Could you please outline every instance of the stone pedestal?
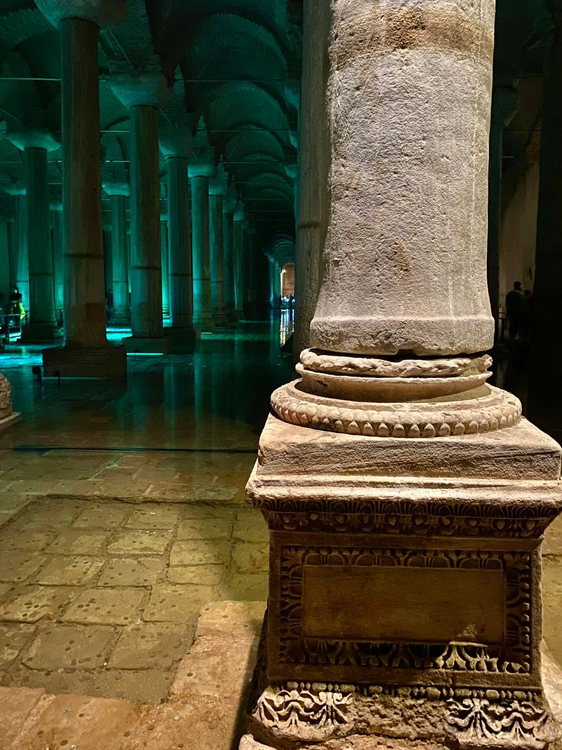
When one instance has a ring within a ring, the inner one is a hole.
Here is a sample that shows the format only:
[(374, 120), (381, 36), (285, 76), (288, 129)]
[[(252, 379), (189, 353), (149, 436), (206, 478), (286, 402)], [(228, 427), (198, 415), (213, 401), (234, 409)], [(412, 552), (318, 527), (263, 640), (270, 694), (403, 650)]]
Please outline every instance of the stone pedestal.
[(355, 0), (331, 3), (329, 59), (330, 73), (324, 94), (331, 152), (329, 226), (322, 257), (323, 274), (310, 334), (312, 348), (302, 350), (296, 380), (275, 391), (247, 494), (267, 520), (270, 532), (269, 602), (242, 748), (333, 750), (436, 747), (541, 750), (554, 742), (558, 731), (543, 692), (541, 673), (541, 543), (543, 531), (562, 509), (561, 447), (522, 417), (518, 398), (489, 384), (494, 328), (486, 286), (488, 142), (494, 19), (494, 0), (457, 4), (432, 0), (404, 3)]
[(0, 373), (0, 433), (21, 419), (21, 414), (12, 410), (11, 391), (11, 387), (9, 381), (4, 375)]

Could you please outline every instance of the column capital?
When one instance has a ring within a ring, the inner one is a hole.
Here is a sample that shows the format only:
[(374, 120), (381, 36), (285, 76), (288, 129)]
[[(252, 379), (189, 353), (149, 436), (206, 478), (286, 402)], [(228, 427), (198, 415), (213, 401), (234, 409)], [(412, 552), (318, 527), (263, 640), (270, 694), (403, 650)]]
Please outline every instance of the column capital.
[(16, 183), (10, 183), (2, 185), (3, 191), (12, 196), (19, 196), (26, 195), (26, 186), (21, 182)]
[(109, 196), (117, 195), (126, 197), (130, 196), (130, 188), (128, 183), (107, 181), (102, 181), (102, 187), (105, 193)]
[(63, 208), (63, 205), (61, 201), (50, 201), (49, 203), (49, 207), (50, 211), (57, 212), (62, 212)]
[(37, 6), (42, 13), (53, 26), (58, 27), (63, 20), (70, 18), (84, 20), (94, 23), (101, 28), (108, 28), (121, 22), (126, 14), (126, 0), (35, 0)]
[(55, 137), (51, 131), (46, 128), (23, 128), (6, 132), (6, 139), (22, 152), (28, 148), (45, 149), (48, 153), (59, 149), (61, 144)]
[(492, 97), (492, 103), (491, 114), (492, 122), (497, 124), (501, 123), (503, 126), (507, 126), (515, 114), (518, 102), (518, 92), (513, 86), (507, 85), (493, 86)]
[(233, 217), (234, 221), (242, 222), (245, 218), (245, 205), (240, 201), (235, 205), (234, 213)]
[(113, 93), (124, 106), (128, 108), (139, 106), (148, 106), (161, 109), (169, 95), (169, 89), (167, 81), (163, 74), (149, 72), (134, 76), (116, 74), (111, 77), (110, 82)]
[(202, 160), (194, 163), (190, 162), (188, 168), (188, 173), (190, 178), (203, 177), (209, 178), (213, 175), (214, 169), (214, 165), (211, 161)]
[(190, 128), (186, 126), (172, 127), (162, 129), (159, 133), (159, 143), (162, 154), (167, 158), (188, 158), (192, 152), (193, 144), (193, 136)]

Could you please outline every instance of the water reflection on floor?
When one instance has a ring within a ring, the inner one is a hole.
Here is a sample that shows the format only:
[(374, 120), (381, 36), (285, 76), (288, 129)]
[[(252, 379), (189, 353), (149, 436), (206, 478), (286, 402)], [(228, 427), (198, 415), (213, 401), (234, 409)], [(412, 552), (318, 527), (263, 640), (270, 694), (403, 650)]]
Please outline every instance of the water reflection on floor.
[[(12, 444), (101, 448), (113, 447), (224, 450), (254, 450), (268, 411), (269, 396), (272, 390), (292, 377), (292, 358), (280, 352), (280, 343), (291, 333), (292, 319), (286, 315), (267, 323), (248, 323), (237, 329), (202, 335), (193, 354), (157, 356), (128, 355), (128, 378), (126, 383), (109, 383), (93, 380), (66, 380), (59, 384), (54, 379), (44, 379), (40, 384), (31, 369), (41, 363), (41, 346), (11, 346), (0, 357), (0, 367), (12, 384), (14, 410), (21, 411), (25, 419), (11, 431)], [(122, 329), (110, 331), (109, 338), (115, 341), (129, 332)]]

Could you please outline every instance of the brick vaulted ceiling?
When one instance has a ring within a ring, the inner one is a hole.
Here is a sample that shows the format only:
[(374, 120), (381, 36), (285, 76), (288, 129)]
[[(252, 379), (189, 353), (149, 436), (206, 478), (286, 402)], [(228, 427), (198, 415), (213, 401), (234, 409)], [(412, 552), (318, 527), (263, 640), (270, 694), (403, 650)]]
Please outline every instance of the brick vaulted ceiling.
[[(222, 160), (249, 212), (265, 247), (273, 237), (294, 235), (294, 177), (296, 173), (302, 44), (302, 0), (127, 0), (127, 19), (121, 24), (102, 33), (100, 47), (100, 84), (102, 167), (104, 179), (128, 180), (129, 125), (127, 111), (113, 95), (109, 81), (112, 73), (140, 74), (149, 70), (161, 70), (167, 78), (171, 94), (160, 116), (164, 128), (179, 122), (189, 124), (194, 131), (206, 129), (217, 163)], [(60, 58), (58, 32), (49, 25), (31, 0), (0, 0), (0, 129), (4, 132), (20, 127), (46, 128), (60, 140)], [(495, 75), (510, 80), (535, 77), (539, 93), (542, 55), (549, 28), (548, 0), (498, 0)], [(23, 180), (22, 154), (5, 138), (0, 136), (0, 194), (0, 213), (7, 216), (12, 212), (13, 188)], [(537, 111), (516, 122), (507, 145), (515, 152), (539, 124), (540, 95), (533, 106)], [(61, 200), (61, 150), (49, 153), (49, 175), (53, 201)], [(165, 182), (162, 178), (162, 199), (165, 207)], [(163, 158), (160, 172), (165, 178), (166, 164)]]

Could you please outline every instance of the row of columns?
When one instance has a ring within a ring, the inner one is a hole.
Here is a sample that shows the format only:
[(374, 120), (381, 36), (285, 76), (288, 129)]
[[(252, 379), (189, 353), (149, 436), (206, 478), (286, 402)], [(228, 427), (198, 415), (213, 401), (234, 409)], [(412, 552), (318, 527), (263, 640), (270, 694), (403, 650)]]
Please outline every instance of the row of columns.
[[(171, 340), (176, 344), (193, 340), (197, 327), (206, 331), (235, 321), (243, 315), (244, 302), (251, 302), (252, 290), (247, 278), (253, 267), (244, 262), (248, 234), (244, 212), (221, 170), (215, 174), (214, 155), (208, 144), (198, 143), (192, 155), (188, 128), (167, 143), (158, 137), (159, 108), (169, 93), (164, 75), (149, 74), (135, 77), (116, 77), (112, 83), (113, 91), (129, 111), (131, 134), (130, 157), (130, 185), (103, 185), (111, 200), (111, 270), (115, 323), (131, 322), (132, 336), (123, 343), (132, 351), (166, 351)], [(12, 240), (18, 249), (13, 276), (29, 306), (28, 338), (50, 343), (60, 335), (55, 312), (64, 289), (65, 346), (45, 349), (43, 359), (47, 375), (107, 377), (126, 373), (125, 347), (109, 346), (106, 336), (104, 254), (101, 208), (101, 184), (98, 47), (100, 30), (120, 22), (124, 13), (124, 3), (91, 2), (77, 10), (72, 0), (38, 0), (38, 7), (60, 31), (61, 62), (63, 209), (53, 231), (62, 234), (64, 265), (44, 249), (50, 246), (50, 231), (47, 153), (61, 146), (44, 132), (9, 133), (9, 137), (24, 153), (27, 194), (17, 196)], [(168, 170), (168, 252), (161, 251), (159, 145), (166, 157)], [(165, 296), (171, 320), (171, 336), (164, 336), (163, 321), (162, 257), (170, 263), (163, 276), (169, 281)], [(130, 259), (127, 242), (126, 201), (130, 193)]]

